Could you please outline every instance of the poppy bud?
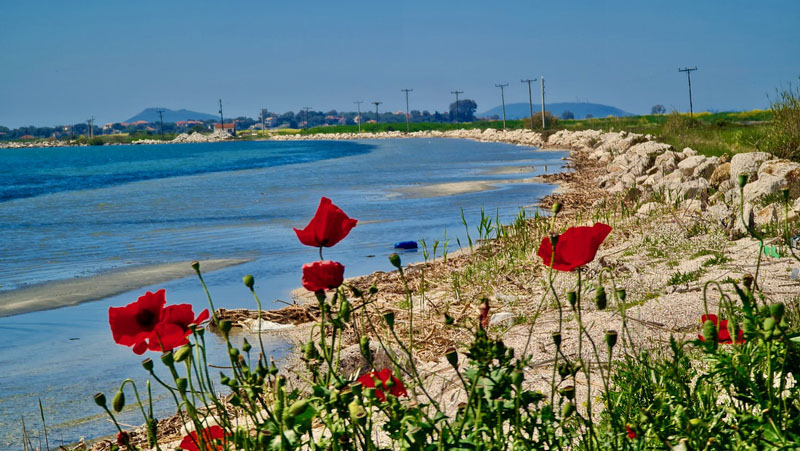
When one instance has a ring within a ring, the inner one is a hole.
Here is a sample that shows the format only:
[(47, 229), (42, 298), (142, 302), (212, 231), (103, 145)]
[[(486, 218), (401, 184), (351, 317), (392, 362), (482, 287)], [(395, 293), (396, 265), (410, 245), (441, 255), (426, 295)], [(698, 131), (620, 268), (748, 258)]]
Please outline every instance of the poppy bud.
[(402, 265), (400, 257), (397, 253), (393, 253), (389, 256), (389, 260), (392, 265), (398, 269), (402, 269)]
[(351, 290), (354, 296), (360, 298), (364, 296), (364, 295), (363, 291), (362, 291), (356, 287), (347, 285)]
[(577, 293), (574, 291), (570, 291), (568, 292), (567, 293), (567, 300), (572, 309), (574, 310), (576, 305), (577, 299)]
[(567, 386), (559, 390), (559, 394), (561, 394), (561, 395), (569, 400), (573, 400), (575, 395), (575, 387), (573, 386)]
[(373, 284), (373, 285), (370, 286), (368, 291), (369, 291), (370, 294), (375, 294), (379, 291), (378, 290), (377, 286)]
[(616, 345), (618, 336), (617, 331), (613, 330), (607, 330), (605, 336), (605, 340), (607, 345), (609, 349), (614, 349), (612, 348)]
[(561, 377), (563, 379), (570, 375), (571, 367), (570, 365), (563, 363), (562, 363), (558, 365), (557, 369), (558, 373)]
[(450, 347), (444, 352), (446, 352), (445, 356), (448, 362), (455, 368), (457, 368), (458, 364), (458, 354), (455, 348), (454, 347)]
[(106, 398), (104, 394), (102, 393), (98, 393), (94, 395), (94, 400), (97, 405), (104, 408), (106, 407)]
[(560, 332), (554, 332), (553, 334), (552, 332), (552, 337), (553, 341), (556, 346), (556, 347), (560, 347), (562, 340), (562, 336)]
[(752, 287), (754, 280), (754, 279), (753, 275), (748, 273), (748, 274), (743, 275), (742, 280), (743, 283), (749, 291)]
[(388, 312), (384, 314), (384, 319), (390, 330), (394, 330), (394, 324), (395, 316), (394, 312)]
[(142, 365), (145, 370), (149, 372), (150, 371), (152, 371), (154, 365), (152, 359), (148, 358), (142, 361)]
[(232, 358), (237, 359), (238, 359), (239, 354), (239, 350), (236, 348), (230, 348), (229, 350), (229, 354)]
[(161, 357), (162, 363), (164, 363), (166, 366), (170, 367), (174, 364), (174, 359), (172, 351), (168, 351), (168, 352), (163, 353)]
[(345, 299), (343, 297), (339, 307), (339, 311), (338, 316), (341, 320), (345, 322), (349, 322), (351, 313), (351, 304)]
[(366, 336), (362, 336), (360, 339), (359, 346), (362, 356), (369, 361), (371, 360), (372, 356), (370, 348), (370, 339)]
[(191, 356), (191, 346), (190, 344), (186, 344), (180, 348), (175, 352), (174, 359), (177, 362), (181, 362), (185, 360), (189, 357)]
[(783, 317), (785, 313), (785, 305), (782, 303), (778, 302), (770, 305), (770, 314), (778, 321), (780, 321)]
[(624, 303), (626, 299), (627, 295), (627, 293), (625, 289), (618, 289), (616, 292), (618, 298), (620, 302)]
[(552, 211), (553, 214), (556, 215), (562, 210), (562, 204), (559, 202), (554, 202), (551, 207)]
[(562, 406), (561, 412), (562, 418), (566, 419), (567, 418), (573, 414), (575, 410), (575, 406), (571, 401), (566, 403)]
[(228, 385), (231, 383), (231, 379), (225, 375), (221, 373), (220, 374), (220, 383), (223, 385)]
[(447, 313), (444, 315), (444, 319), (445, 325), (453, 325), (454, 323), (454, 318), (448, 314)]
[(119, 390), (115, 395), (112, 401), (112, 406), (115, 412), (121, 412), (125, 405), (125, 398), (123, 390)]
[(693, 418), (689, 420), (689, 425), (694, 428), (699, 427), (700, 427), (703, 425), (703, 421), (701, 419), (697, 418)]
[(251, 275), (244, 275), (242, 279), (245, 286), (250, 289), (253, 289), (254, 285), (254, 277)]
[(607, 305), (607, 297), (606, 292), (603, 286), (599, 286), (595, 291), (595, 300), (596, 306), (598, 310), (604, 310)]
[(230, 331), (231, 331), (232, 327), (232, 322), (228, 320), (221, 320), (218, 325), (223, 334), (227, 336)]
[(783, 188), (781, 191), (783, 199), (784, 202), (788, 202), (790, 198), (790, 192), (788, 188)]
[(188, 385), (188, 380), (185, 378), (176, 378), (176, 385), (178, 389), (181, 393), (185, 393), (187, 389)]
[(309, 406), (310, 402), (308, 399), (304, 399), (297, 401), (291, 405), (287, 411), (287, 415), (293, 417), (303, 414)]
[(706, 320), (703, 325), (703, 336), (707, 342), (713, 343), (717, 343), (718, 331), (717, 325), (715, 325), (711, 320)]
[(243, 343), (242, 350), (246, 353), (248, 353), (252, 348), (252, 347), (245, 337), (245, 340), (244, 338)]
[(768, 317), (763, 320), (762, 327), (764, 330), (768, 332), (772, 331), (776, 323), (775, 319), (772, 317)]
[(242, 402), (240, 397), (234, 393), (229, 400), (230, 404), (236, 407), (240, 407), (242, 406)]
[(524, 373), (520, 370), (515, 370), (511, 375), (511, 380), (513, 385), (518, 389), (521, 387), (524, 377)]
[(748, 175), (746, 174), (739, 174), (738, 177), (738, 185), (741, 189), (742, 188), (747, 184), (748, 180)]

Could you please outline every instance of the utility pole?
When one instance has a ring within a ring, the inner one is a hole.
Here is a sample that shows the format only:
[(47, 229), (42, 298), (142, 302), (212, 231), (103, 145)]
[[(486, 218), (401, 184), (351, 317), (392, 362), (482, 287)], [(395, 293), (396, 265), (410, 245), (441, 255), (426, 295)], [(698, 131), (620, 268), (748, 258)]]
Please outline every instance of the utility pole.
[(692, 92), (691, 87), (691, 80), (690, 73), (697, 70), (696, 66), (692, 68), (685, 67), (687, 68), (681, 69), (679, 67), (679, 72), (686, 72), (687, 74), (688, 85), (689, 91), (690, 113), (690, 117), (693, 118)]
[(376, 132), (378, 129), (377, 125), (379, 124), (379, 119), (378, 106), (383, 102), (378, 101), (374, 101), (370, 103), (372, 103), (375, 105), (376, 109)]
[(457, 91), (451, 91), (451, 94), (455, 94), (456, 100), (456, 104), (455, 102), (456, 107), (455, 122), (458, 123), (458, 115), (459, 101), (458, 97), (460, 93), (461, 94), (465, 91), (461, 91), (455, 90)]
[(406, 113), (407, 133), (411, 132), (410, 131), (410, 123), (409, 108), (408, 93), (414, 89), (401, 89), (403, 90), (400, 90), (405, 92), (406, 100)]
[(533, 122), (532, 98), (532, 95), (531, 82), (538, 80), (535, 78), (533, 79), (529, 79), (521, 80), (521, 83), (527, 83), (528, 87), (529, 94), (529, 98), (530, 120), (530, 127), (532, 131), (534, 127)]
[(93, 125), (95, 118), (93, 115), (91, 118), (87, 120), (88, 129), (88, 137), (89, 139), (93, 138)]
[(268, 112), (268, 108), (262, 108), (261, 111), (262, 132), (262, 137), (265, 133), (266, 125), (266, 116)]
[(363, 101), (356, 101), (353, 103), (357, 104), (358, 116), (357, 115), (358, 128), (358, 132), (361, 133), (361, 123), (362, 119), (361, 117), (360, 106)]
[(305, 130), (308, 130), (308, 112), (310, 109), (310, 107), (303, 107), (304, 113), (304, 122), (305, 122), (304, 126)]
[(546, 127), (545, 118), (545, 80), (544, 76), (540, 76), (541, 86), (541, 107), (542, 123), (542, 127), (543, 131)]
[(500, 88), (501, 92), (502, 109), (503, 117), (503, 130), (506, 130), (506, 116), (505, 112), (504, 95), (504, 87), (506, 87), (510, 84), (506, 83), (504, 84), (495, 84), (495, 86)]
[(220, 124), (220, 129), (224, 134), (224, 122), (222, 105), (222, 101), (223, 100), (219, 99), (219, 104)]
[(163, 124), (163, 113), (165, 110), (160, 108), (156, 110), (158, 112), (160, 119), (160, 133), (163, 140), (164, 135)]

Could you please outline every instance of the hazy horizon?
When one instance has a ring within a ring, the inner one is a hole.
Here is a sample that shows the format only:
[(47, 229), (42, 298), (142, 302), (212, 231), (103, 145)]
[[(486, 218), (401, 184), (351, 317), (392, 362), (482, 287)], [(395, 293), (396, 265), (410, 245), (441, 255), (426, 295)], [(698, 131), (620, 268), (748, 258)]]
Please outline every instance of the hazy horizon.
[(662, 103), (668, 110), (688, 111), (687, 79), (677, 68), (698, 66), (692, 77), (694, 111), (766, 108), (775, 89), (796, 81), (800, 72), (800, 36), (793, 24), (800, 15), (800, 3), (728, 1), (724, 6), (686, 1), (640, 5), (577, 3), (567, 7), (552, 3), (509, 1), (499, 5), (465, 0), (456, 6), (416, 1), (394, 4), (358, 1), (346, 5), (310, 1), (299, 4), (192, 2), (109, 3), (92, 0), (75, 4), (51, 1), (5, 5), (2, 9), (8, 19), (0, 34), (8, 49), (0, 55), (0, 125), (11, 127), (73, 124), (95, 115), (97, 123), (124, 121), (147, 107), (160, 106), (215, 114), (218, 98), (223, 98), (225, 117), (256, 116), (261, 107), (278, 112), (297, 111), (306, 106), (318, 111), (353, 111), (355, 100), (382, 101), (381, 111), (405, 110), (404, 88), (411, 88), (410, 109), (444, 111), (454, 99), (450, 91), (463, 90), (462, 98), (475, 99), (480, 113), (501, 103), (496, 83), (508, 83), (506, 103), (527, 102), (527, 88), (519, 79), (545, 77), (547, 102), (582, 102), (607, 104), (635, 114), (649, 113), (651, 106)]

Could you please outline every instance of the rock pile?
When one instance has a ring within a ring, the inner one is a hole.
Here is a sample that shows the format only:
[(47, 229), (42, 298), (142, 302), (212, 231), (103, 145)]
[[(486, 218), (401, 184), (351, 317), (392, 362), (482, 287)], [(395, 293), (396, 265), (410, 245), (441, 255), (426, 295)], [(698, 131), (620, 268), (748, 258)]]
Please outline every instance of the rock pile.
[(483, 142), (501, 142), (520, 145), (541, 147), (546, 143), (541, 134), (525, 129), (503, 131), (489, 128), (483, 131), (479, 129), (438, 131), (422, 131), (407, 133), (396, 131), (372, 133), (334, 133), (303, 135), (274, 135), (269, 139), (280, 141), (309, 140), (341, 140), (374, 139), (419, 138), (444, 138), (471, 139)]
[(174, 143), (195, 143), (216, 142), (225, 140), (231, 137), (226, 133), (217, 133), (210, 135), (206, 135), (196, 132), (190, 133), (192, 134), (183, 133), (175, 137), (171, 142)]

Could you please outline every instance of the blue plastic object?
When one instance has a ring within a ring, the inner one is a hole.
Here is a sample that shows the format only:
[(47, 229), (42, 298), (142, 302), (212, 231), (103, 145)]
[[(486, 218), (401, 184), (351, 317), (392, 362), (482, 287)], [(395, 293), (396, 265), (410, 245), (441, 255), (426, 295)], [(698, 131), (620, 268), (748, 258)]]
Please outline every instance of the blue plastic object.
[(397, 249), (417, 249), (418, 245), (416, 241), (402, 241), (394, 244), (394, 248)]

